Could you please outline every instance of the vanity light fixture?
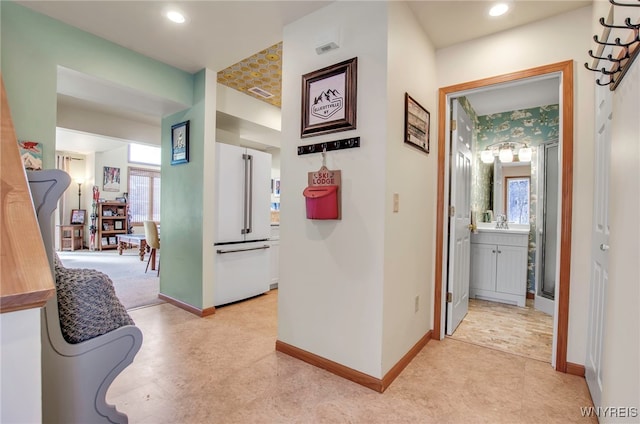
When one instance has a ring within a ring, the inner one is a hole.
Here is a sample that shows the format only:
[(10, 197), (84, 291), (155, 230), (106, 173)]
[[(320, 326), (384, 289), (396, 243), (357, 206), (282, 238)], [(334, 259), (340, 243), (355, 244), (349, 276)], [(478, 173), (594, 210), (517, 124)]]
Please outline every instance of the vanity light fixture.
[(530, 162), (532, 158), (532, 149), (526, 145), (520, 149), (518, 153), (518, 158), (520, 162)]
[(502, 15), (506, 13), (509, 9), (509, 5), (505, 3), (496, 3), (489, 11), (489, 15), (493, 17), (497, 17)]
[(507, 144), (507, 145), (503, 146), (499, 151), (499, 156), (498, 156), (501, 162), (506, 162), (504, 163), (512, 162), (513, 160), (513, 152), (511, 146)]
[(166, 13), (166, 17), (173, 22), (176, 23), (180, 24), (185, 22), (187, 20), (186, 19), (183, 14), (175, 10), (171, 10)]
[(499, 142), (488, 145), (480, 153), (480, 160), (486, 164), (490, 164), (494, 162), (496, 155), (502, 163), (513, 162), (515, 153), (517, 152), (519, 162), (530, 162), (532, 157), (532, 148), (528, 146), (528, 144), (524, 142), (514, 141), (510, 142)]
[(484, 163), (489, 164), (494, 162), (494, 154), (489, 150), (483, 150), (481, 153), (481, 161)]

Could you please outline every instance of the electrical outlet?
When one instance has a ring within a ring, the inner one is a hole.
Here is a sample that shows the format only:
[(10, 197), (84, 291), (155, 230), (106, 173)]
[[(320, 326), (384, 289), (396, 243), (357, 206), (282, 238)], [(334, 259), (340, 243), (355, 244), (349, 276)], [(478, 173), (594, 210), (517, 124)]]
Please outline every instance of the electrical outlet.
[(418, 312), (419, 310), (419, 296), (416, 296), (415, 299), (415, 312)]
[(399, 212), (399, 195), (398, 193), (394, 193), (393, 196), (393, 212), (395, 213)]

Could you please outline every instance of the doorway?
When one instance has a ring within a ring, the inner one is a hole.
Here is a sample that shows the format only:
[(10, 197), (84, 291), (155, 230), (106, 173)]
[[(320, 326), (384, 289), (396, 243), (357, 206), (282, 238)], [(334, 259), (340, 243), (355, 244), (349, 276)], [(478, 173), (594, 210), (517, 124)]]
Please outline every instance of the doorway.
[(443, 271), (448, 263), (446, 252), (448, 238), (445, 220), (448, 210), (449, 188), (448, 184), (449, 166), (447, 136), (450, 130), (448, 107), (450, 99), (460, 95), (466, 91), (520, 81), (531, 78), (553, 75), (559, 76), (561, 81), (560, 119), (561, 165), (561, 179), (562, 201), (560, 208), (560, 243), (557, 297), (557, 313), (554, 320), (554, 339), (552, 357), (552, 364), (557, 371), (567, 372), (566, 356), (567, 350), (569, 291), (572, 210), (573, 140), (573, 61), (559, 63), (443, 88), (439, 90), (438, 200), (436, 246), (436, 261), (434, 307), (434, 338), (441, 339), (444, 335), (443, 322), (445, 309), (443, 291), (446, 290), (447, 276)]
[[(170, 110), (170, 103), (161, 99), (154, 99), (145, 94), (100, 78), (59, 66), (57, 74), (57, 119), (55, 143), (56, 156), (65, 157), (57, 165), (77, 181), (66, 192), (56, 214), (56, 224), (68, 224), (72, 207), (85, 210), (84, 235), (81, 249), (59, 250), (58, 255), (65, 266), (73, 268), (90, 268), (103, 272), (111, 278), (118, 297), (127, 309), (158, 303), (159, 279), (156, 272), (144, 273), (148, 252), (141, 260), (139, 247), (132, 244), (120, 252), (117, 235), (132, 233), (143, 233), (142, 226), (133, 227), (130, 223), (142, 221), (137, 211), (151, 212), (155, 221), (159, 206), (157, 195), (160, 186), (159, 178), (153, 178), (160, 170), (161, 110)], [(111, 202), (109, 213), (102, 213), (101, 202)], [(140, 156), (136, 150), (133, 146), (146, 147)], [(105, 178), (114, 175), (107, 190)], [(118, 220), (100, 219), (102, 217), (119, 216)], [(105, 168), (115, 172), (107, 175)], [(65, 162), (71, 163), (68, 167), (63, 166)]]
[[(537, 253), (544, 250), (545, 234), (556, 234), (557, 220), (548, 220), (537, 210), (550, 194), (557, 202), (548, 205), (548, 217), (557, 216), (558, 176), (552, 172), (544, 179), (544, 155), (540, 155), (548, 145), (557, 145), (559, 125), (559, 76), (544, 76), (493, 87), (477, 89), (451, 100), (454, 125), (452, 130), (450, 190), (449, 273), (449, 289), (453, 302), (447, 304), (446, 334), (455, 339), (550, 363), (551, 359), (553, 331), (553, 296), (550, 301), (551, 311), (540, 311), (533, 298), (539, 275), (536, 271)], [(460, 162), (460, 140), (465, 138), (460, 129), (470, 128), (467, 144), (474, 147), (469, 153), (471, 172), (466, 182), (455, 179)], [(470, 237), (470, 260), (454, 253), (453, 246), (461, 246), (459, 232), (470, 224), (470, 212), (475, 220)], [(460, 291), (450, 273), (461, 275), (465, 269), (468, 290)], [(553, 279), (543, 278), (542, 282), (554, 283), (556, 270), (552, 261), (544, 269)], [(497, 228), (497, 218), (506, 217), (508, 228)], [(552, 240), (549, 256), (555, 261), (556, 241)], [(453, 227), (454, 217), (465, 215), (460, 226)], [(468, 305), (459, 306), (464, 294), (469, 294)], [(556, 190), (545, 190), (544, 181)], [(458, 319), (450, 320), (451, 309)], [(457, 110), (461, 107), (468, 112), (462, 114)], [(460, 119), (461, 115), (474, 117), (470, 119)], [(456, 314), (459, 309), (465, 313)], [(466, 186), (471, 188), (465, 193)]]

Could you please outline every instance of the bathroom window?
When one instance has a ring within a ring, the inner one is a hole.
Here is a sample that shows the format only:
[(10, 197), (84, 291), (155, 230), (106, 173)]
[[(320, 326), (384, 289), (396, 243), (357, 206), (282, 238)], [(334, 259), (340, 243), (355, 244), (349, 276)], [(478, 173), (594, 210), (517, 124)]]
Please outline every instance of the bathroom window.
[(529, 224), (530, 200), (530, 177), (506, 177), (506, 198), (507, 220), (514, 223), (521, 224)]

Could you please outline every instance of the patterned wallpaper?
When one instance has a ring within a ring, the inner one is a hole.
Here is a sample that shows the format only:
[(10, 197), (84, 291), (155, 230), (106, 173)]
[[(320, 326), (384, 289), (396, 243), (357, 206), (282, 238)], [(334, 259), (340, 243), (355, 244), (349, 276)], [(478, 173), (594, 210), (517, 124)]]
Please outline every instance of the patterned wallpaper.
[[(217, 82), (235, 89), (253, 97), (278, 107), (281, 107), (282, 48), (282, 41), (261, 51), (217, 73)], [(247, 90), (254, 87), (257, 87), (274, 95), (272, 97), (266, 98), (255, 94)]]
[[(538, 191), (537, 147), (544, 143), (557, 142), (559, 134), (559, 105), (555, 104), (528, 109), (512, 111), (477, 117), (476, 121), (474, 152), (479, 152), (491, 144), (501, 142), (515, 142), (526, 143), (534, 149), (531, 164), (530, 206), (530, 223), (528, 265), (528, 291), (533, 292), (535, 283), (536, 221), (536, 214)], [(472, 192), (472, 205), (475, 211), (483, 212), (490, 208), (492, 191), (491, 182), (493, 175), (492, 166), (483, 164), (479, 159), (479, 153), (474, 160)]]
[(529, 109), (487, 115), (478, 117), (478, 142), (477, 149), (483, 149), (488, 145), (499, 142), (518, 142), (527, 143), (532, 147), (551, 140), (557, 140), (559, 133), (559, 106), (555, 104)]

